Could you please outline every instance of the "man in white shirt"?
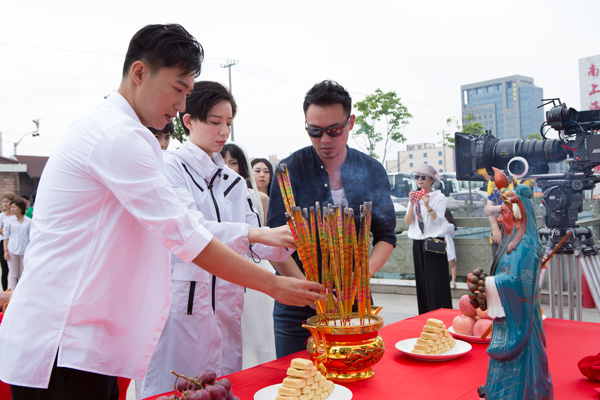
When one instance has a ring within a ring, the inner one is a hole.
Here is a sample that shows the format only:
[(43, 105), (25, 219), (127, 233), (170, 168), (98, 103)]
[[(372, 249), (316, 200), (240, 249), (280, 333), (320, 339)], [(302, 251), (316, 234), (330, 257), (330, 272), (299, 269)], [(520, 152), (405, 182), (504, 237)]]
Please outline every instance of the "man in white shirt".
[[(201, 45), (179, 25), (149, 25), (132, 37), (125, 60), (123, 78), (119, 90), (90, 112), (88, 116), (74, 123), (46, 165), (37, 193), (36, 218), (32, 225), (30, 244), (25, 255), (25, 271), (0, 327), (0, 380), (11, 384), (12, 399), (117, 399), (116, 376), (139, 379), (143, 377), (164, 325), (169, 308), (170, 296), (169, 250), (184, 261), (200, 264), (209, 272), (229, 281), (264, 292), (287, 304), (306, 305), (325, 297), (313, 292), (322, 290), (321, 285), (290, 278), (277, 277), (245, 260), (213, 237), (205, 227), (210, 225), (199, 212), (187, 209), (178, 199), (164, 175), (164, 167), (159, 144), (146, 127), (163, 128), (177, 113), (185, 111), (185, 101), (200, 70), (203, 53)], [(232, 238), (230, 245), (249, 241), (246, 236)], [(281, 246), (285, 243), (271, 243), (264, 237), (262, 243)]]

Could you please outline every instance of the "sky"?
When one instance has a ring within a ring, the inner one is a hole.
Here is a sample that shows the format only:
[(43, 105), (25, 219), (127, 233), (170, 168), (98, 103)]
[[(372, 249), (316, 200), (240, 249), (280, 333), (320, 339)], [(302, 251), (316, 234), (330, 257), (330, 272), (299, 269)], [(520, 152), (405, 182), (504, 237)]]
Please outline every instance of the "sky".
[[(325, 79), (333, 79), (345, 87), (356, 103), (377, 89), (396, 92), (413, 117), (404, 131), (408, 143), (441, 143), (441, 131), (455, 131), (445, 123), (449, 117), (460, 117), (460, 85), (518, 74), (533, 77), (536, 86), (542, 87), (546, 98), (558, 97), (570, 107), (580, 109), (578, 59), (600, 54), (598, 23), (600, 7), (599, 0), (456, 1), (350, 0), (305, 0), (301, 2), (231, 0), (227, 1), (181, 0), (177, 2), (110, 0), (100, 2), (0, 0), (0, 131), (2, 135), (2, 156), (13, 155), (13, 144), (21, 139), (16, 154), (50, 156), (69, 125), (119, 87), (124, 56), (131, 36), (144, 25), (156, 23), (180, 23), (205, 47), (205, 62), (199, 79), (219, 81), (229, 87), (228, 69), (221, 66), (229, 60), (239, 61), (231, 68), (232, 90), (238, 105), (238, 113), (234, 122), (235, 143), (244, 147), (252, 157), (284, 156), (311, 143), (304, 129), (303, 98), (312, 85)], [(33, 120), (40, 118), (40, 135), (32, 138)], [(362, 140), (350, 138), (349, 146), (364, 149)], [(395, 159), (394, 152), (405, 148), (398, 144), (387, 159)]]

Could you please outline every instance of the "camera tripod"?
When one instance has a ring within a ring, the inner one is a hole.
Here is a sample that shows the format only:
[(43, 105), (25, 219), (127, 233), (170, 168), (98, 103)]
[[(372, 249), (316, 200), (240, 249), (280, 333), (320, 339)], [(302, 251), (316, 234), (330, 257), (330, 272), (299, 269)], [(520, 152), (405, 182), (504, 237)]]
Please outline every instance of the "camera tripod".
[(551, 258), (547, 269), (542, 271), (540, 279), (540, 288), (544, 279), (547, 270), (549, 274), (549, 289), (550, 317), (564, 319), (563, 313), (564, 301), (564, 290), (566, 285), (568, 294), (567, 301), (569, 320), (575, 320), (575, 309), (576, 311), (576, 321), (582, 321), (582, 269), (599, 313), (600, 311), (600, 258), (598, 254), (598, 247), (595, 245), (592, 232), (588, 227), (577, 227), (563, 228), (542, 228), (538, 229), (541, 241), (545, 242), (544, 255), (544, 260), (557, 248), (555, 256)]

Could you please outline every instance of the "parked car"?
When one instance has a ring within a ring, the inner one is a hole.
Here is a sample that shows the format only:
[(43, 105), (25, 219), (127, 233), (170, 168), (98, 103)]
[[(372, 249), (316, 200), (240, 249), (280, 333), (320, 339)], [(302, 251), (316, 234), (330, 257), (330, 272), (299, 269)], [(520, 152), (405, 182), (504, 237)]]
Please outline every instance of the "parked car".
[[(447, 207), (453, 209), (459, 208), (469, 204), (469, 194), (468, 190), (464, 190), (455, 193), (451, 193), (448, 199)], [(473, 204), (473, 206), (485, 206), (487, 203), (487, 193), (482, 191), (474, 190), (471, 193)]]
[(408, 210), (407, 209), (406, 205), (408, 201), (408, 198), (403, 198), (403, 199), (393, 196), (391, 196), (392, 201), (394, 206), (394, 209), (396, 213), (404, 213)]

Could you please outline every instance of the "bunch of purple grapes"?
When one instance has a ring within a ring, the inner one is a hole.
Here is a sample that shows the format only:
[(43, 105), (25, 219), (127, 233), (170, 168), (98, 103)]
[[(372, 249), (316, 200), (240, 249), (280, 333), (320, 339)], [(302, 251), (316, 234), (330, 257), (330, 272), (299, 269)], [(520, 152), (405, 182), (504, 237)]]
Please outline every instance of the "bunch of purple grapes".
[(238, 400), (240, 399), (231, 392), (232, 385), (230, 379), (224, 378), (217, 380), (217, 376), (215, 372), (211, 370), (207, 370), (199, 377), (189, 378), (171, 371), (177, 376), (175, 383), (175, 389), (181, 393), (181, 397), (176, 395), (168, 396), (161, 396), (156, 400)]

